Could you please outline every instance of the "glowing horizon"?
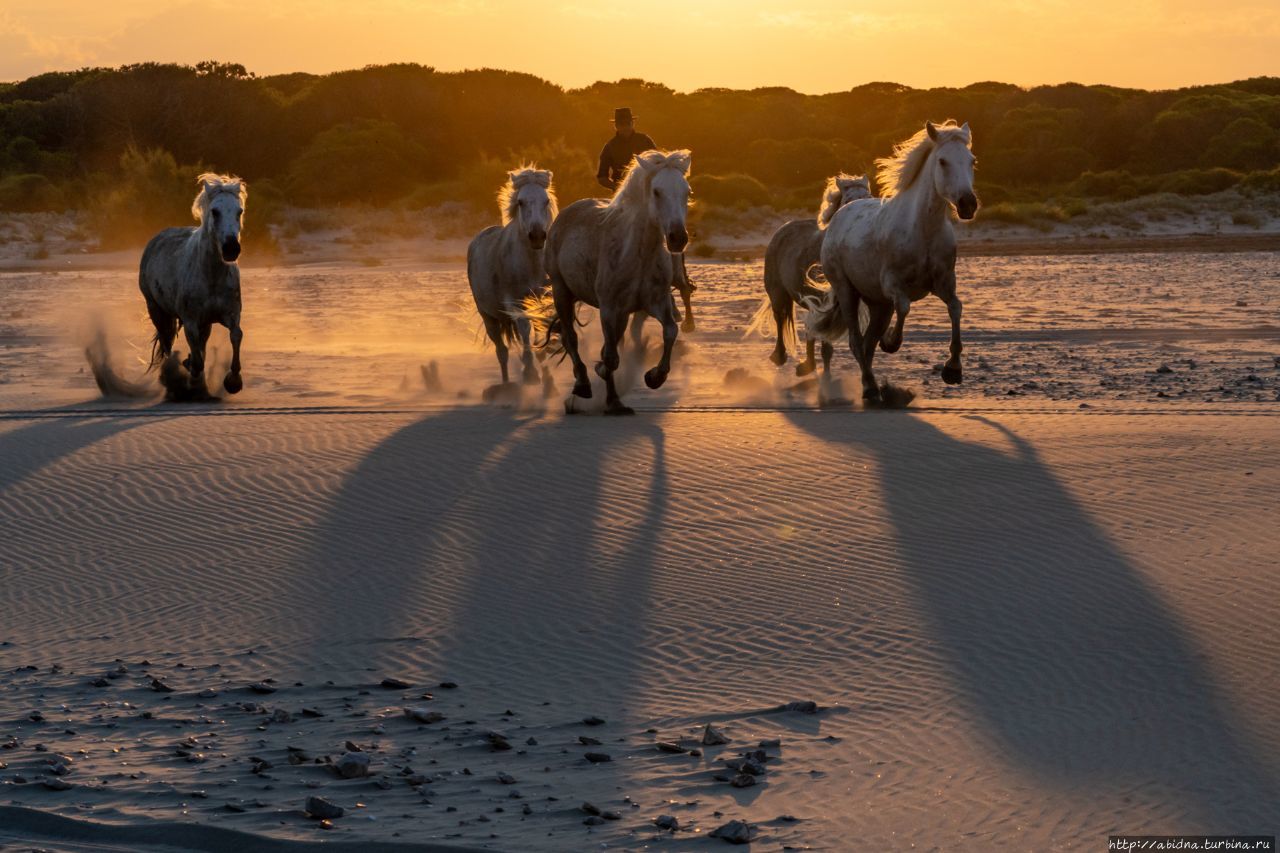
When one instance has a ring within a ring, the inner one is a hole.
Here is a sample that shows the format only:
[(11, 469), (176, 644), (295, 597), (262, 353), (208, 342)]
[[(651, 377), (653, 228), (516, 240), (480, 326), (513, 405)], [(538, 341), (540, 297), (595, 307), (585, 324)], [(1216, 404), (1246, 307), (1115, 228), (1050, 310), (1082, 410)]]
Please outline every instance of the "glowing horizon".
[(0, 80), (17, 80), (47, 71), (148, 61), (192, 63), (207, 59), (241, 63), (259, 75), (304, 71), (319, 73), (393, 62), (416, 62), (445, 71), (487, 67), (530, 73), (568, 88), (634, 76), (686, 91), (707, 87), (785, 86), (807, 93), (841, 91), (870, 81), (890, 81), (915, 87), (960, 86), (991, 80), (1026, 86), (1070, 82), (1161, 89), (1280, 74), (1280, 6), (1255, 0), (1223, 0), (1209, 17), (1191, 0), (1141, 0), (1127, 5), (1096, 0), (1020, 2), (909, 0), (881, 7), (828, 0), (791, 0), (786, 6), (765, 0), (701, 0), (675, 12), (665, 5), (648, 12), (639, 4), (621, 11), (578, 0), (553, 0), (542, 7), (505, 0), (371, 0), (357, 7), (334, 0), (285, 0), (248, 9), (225, 0), (171, 4), (162, 0), (121, 0), (109, 6), (77, 0), (11, 0), (0, 13)]

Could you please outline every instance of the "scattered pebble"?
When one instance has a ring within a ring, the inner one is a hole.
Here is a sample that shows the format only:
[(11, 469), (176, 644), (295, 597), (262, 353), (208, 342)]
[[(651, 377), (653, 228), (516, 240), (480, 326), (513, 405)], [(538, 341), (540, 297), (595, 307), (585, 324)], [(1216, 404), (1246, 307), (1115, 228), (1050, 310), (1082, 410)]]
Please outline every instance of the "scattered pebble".
[(341, 818), (345, 812), (344, 808), (318, 796), (309, 796), (306, 801), (305, 808), (306, 813), (314, 818), (325, 820)]
[(732, 820), (712, 831), (710, 836), (735, 844), (748, 844), (756, 838), (758, 831), (755, 826), (743, 821)]
[(708, 722), (704, 729), (701, 741), (703, 745), (722, 745), (729, 743), (729, 738), (720, 731), (716, 729)]

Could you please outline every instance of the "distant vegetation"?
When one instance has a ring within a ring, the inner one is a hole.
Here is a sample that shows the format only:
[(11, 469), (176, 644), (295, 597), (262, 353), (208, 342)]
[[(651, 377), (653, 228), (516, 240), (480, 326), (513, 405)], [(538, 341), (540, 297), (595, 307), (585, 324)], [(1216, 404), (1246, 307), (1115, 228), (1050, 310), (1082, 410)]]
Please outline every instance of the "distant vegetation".
[(561, 203), (601, 192), (593, 180), (597, 151), (610, 134), (613, 107), (630, 105), (643, 128), (663, 146), (694, 149), (694, 193), (711, 208), (814, 207), (823, 179), (839, 171), (863, 171), (928, 118), (970, 121), (980, 162), (978, 187), (991, 215), (1013, 221), (1033, 209), (1052, 218), (1073, 216), (1072, 199), (1128, 200), (1155, 193), (1206, 194), (1237, 186), (1243, 192), (1280, 193), (1280, 78), (1259, 78), (1220, 85), (1157, 92), (1073, 84), (1027, 89), (999, 83), (924, 90), (874, 82), (848, 91), (809, 97), (781, 87), (751, 90), (706, 89), (686, 94), (642, 80), (622, 80), (569, 91), (529, 75), (492, 70), (445, 73), (414, 64), (381, 66), (320, 76), (301, 73), (258, 78), (239, 65), (208, 62), (193, 67), (152, 63), (45, 74), (0, 86), (0, 211), (87, 210), (108, 242), (127, 243), (163, 224), (185, 221), (196, 174), (206, 168), (242, 174), (251, 184), (251, 221), (269, 221), (284, 206), (372, 205), (414, 209), (452, 203), (488, 211), (505, 170), (527, 159), (554, 170)]

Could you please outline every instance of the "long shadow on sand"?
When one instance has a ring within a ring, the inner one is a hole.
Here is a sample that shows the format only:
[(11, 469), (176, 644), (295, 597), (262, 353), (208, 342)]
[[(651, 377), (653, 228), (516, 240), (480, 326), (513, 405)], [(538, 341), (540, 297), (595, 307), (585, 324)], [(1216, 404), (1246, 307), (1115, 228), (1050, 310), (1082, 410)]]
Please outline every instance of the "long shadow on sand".
[[(1110, 541), (1025, 440), (998, 425), (1013, 452), (953, 438), (922, 419), (902, 411), (848, 417), (791, 415), (796, 426), (840, 449), (874, 455), (883, 503), (896, 532), (896, 551), (959, 693), (989, 733), (994, 754), (1043, 782), (1090, 795), (1104, 790), (1165, 806), (1179, 801), (1204, 832), (1270, 832), (1280, 818), (1280, 794), (1275, 773), (1227, 706), (1178, 617)], [(1190, 831), (1185, 823), (1166, 831)]]
[(11, 430), (0, 430), (0, 494), (45, 468), (98, 442), (142, 424), (155, 422), (160, 419), (125, 418), (39, 417), (28, 424)]
[[(323, 666), (325, 656), (353, 654), (368, 665), (395, 666), (477, 687), (502, 685), (504, 672), (521, 674), (521, 683), (548, 685), (541, 698), (554, 699), (553, 683), (573, 685), (605, 702), (608, 691), (631, 689), (627, 663), (643, 637), (652, 554), (657, 546), (668, 503), (662, 429), (640, 418), (621, 423), (599, 418), (527, 421), (497, 410), (470, 408), (441, 413), (407, 425), (372, 448), (344, 481), (304, 555), (313, 589), (343, 592), (316, 594), (306, 620), (314, 632), (313, 663)], [(593, 655), (610, 655), (611, 678), (587, 689)], [(651, 468), (651, 474), (609, 477), (610, 465)], [(334, 649), (329, 637), (357, 638), (357, 645)]]

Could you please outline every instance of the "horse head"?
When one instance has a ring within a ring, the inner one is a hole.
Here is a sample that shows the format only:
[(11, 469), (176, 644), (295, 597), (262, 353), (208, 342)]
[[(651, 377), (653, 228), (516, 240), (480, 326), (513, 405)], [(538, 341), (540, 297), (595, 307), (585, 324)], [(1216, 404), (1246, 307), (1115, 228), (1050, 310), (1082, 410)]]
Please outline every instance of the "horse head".
[(211, 235), (219, 250), (221, 258), (227, 264), (236, 263), (241, 252), (240, 236), (244, 206), (247, 196), (247, 184), (239, 178), (207, 173), (198, 178), (202, 188), (193, 203), (192, 211), (194, 216)]
[(515, 221), (519, 233), (523, 234), (534, 251), (543, 249), (550, 225), (558, 211), (552, 183), (553, 173), (530, 166), (525, 166), (508, 173), (508, 184), (499, 192), (499, 201), (502, 209), (504, 225)]
[(939, 126), (927, 121), (926, 128), (929, 138), (933, 143), (933, 157), (937, 166), (933, 171), (934, 190), (937, 194), (954, 206), (961, 220), (971, 220), (976, 213), (979, 203), (973, 187), (975, 158), (971, 151), (972, 138), (967, 122), (960, 127)]
[(687, 177), (691, 164), (691, 153), (687, 150), (664, 152), (654, 150), (642, 153), (636, 157), (637, 167), (642, 170), (647, 190), (647, 201), (650, 219), (657, 223), (664, 237), (668, 251), (674, 254), (683, 252), (689, 241), (687, 226), (687, 217), (690, 189)]

